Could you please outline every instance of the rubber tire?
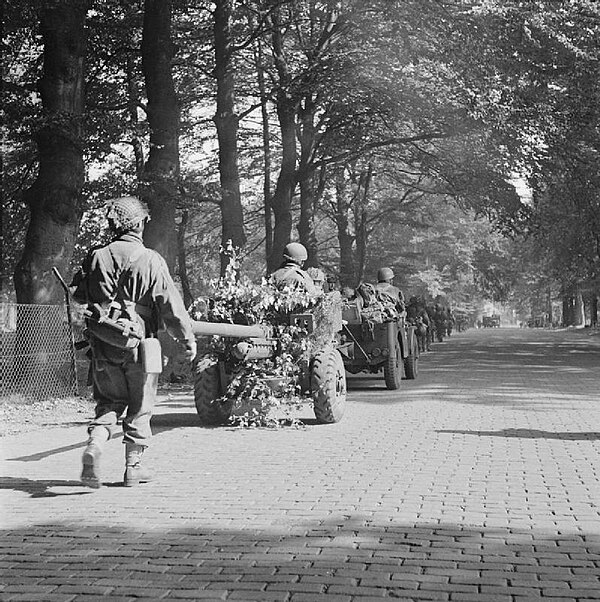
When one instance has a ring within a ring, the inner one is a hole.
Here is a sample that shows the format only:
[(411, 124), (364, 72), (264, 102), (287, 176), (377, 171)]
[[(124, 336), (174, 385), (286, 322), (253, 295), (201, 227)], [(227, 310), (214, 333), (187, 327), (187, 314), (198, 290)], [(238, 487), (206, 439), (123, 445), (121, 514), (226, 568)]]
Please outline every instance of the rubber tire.
[(339, 422), (343, 417), (346, 399), (346, 376), (342, 358), (338, 350), (333, 348), (327, 348), (319, 353), (313, 358), (310, 369), (311, 389), (314, 401), (313, 410), (318, 423), (327, 424)]
[(404, 359), (404, 368), (405, 374), (407, 379), (412, 380), (417, 378), (418, 374), (418, 363), (419, 357), (418, 346), (413, 342), (410, 355)]
[(194, 368), (194, 397), (196, 409), (202, 425), (212, 426), (226, 424), (231, 414), (232, 403), (221, 404), (214, 401), (222, 394), (218, 364), (213, 358), (205, 357), (199, 359)]
[(386, 386), (388, 390), (396, 390), (400, 388), (403, 374), (402, 365), (401, 350), (399, 345), (397, 345), (396, 350), (395, 357), (388, 356), (384, 365), (384, 377)]

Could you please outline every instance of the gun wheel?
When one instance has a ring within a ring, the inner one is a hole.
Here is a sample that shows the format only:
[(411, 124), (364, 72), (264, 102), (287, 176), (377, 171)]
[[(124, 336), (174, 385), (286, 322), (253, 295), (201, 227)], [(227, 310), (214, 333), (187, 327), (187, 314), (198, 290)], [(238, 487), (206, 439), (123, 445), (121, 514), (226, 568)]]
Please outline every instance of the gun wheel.
[(409, 356), (405, 358), (404, 363), (404, 368), (407, 379), (416, 379), (418, 374), (418, 369), (419, 351), (418, 346), (415, 341), (411, 346), (411, 352)]
[(201, 423), (205, 425), (214, 425), (225, 424), (228, 420), (231, 414), (232, 408), (232, 403), (221, 403), (216, 401), (222, 393), (222, 389), (220, 380), (219, 367), (217, 361), (210, 357), (203, 357), (195, 364), (194, 396), (196, 409)]
[(317, 354), (313, 359), (311, 367), (311, 386), (314, 402), (314, 411), (317, 421), (322, 424), (339, 422), (343, 416), (346, 399), (346, 376), (342, 357), (337, 349), (329, 348)]
[(399, 345), (396, 345), (394, 357), (388, 356), (384, 365), (384, 378), (386, 386), (388, 390), (395, 390), (400, 389), (402, 377), (403, 376), (401, 350)]

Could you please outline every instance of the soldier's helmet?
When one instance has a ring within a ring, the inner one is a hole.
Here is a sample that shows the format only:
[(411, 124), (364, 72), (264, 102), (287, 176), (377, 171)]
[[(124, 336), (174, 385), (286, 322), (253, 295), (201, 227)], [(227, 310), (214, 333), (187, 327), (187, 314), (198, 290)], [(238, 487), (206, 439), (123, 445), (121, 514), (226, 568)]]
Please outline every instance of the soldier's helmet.
[(284, 258), (299, 264), (305, 261), (308, 257), (308, 253), (305, 247), (300, 243), (291, 242), (287, 244), (284, 249), (284, 253), (283, 254)]
[(383, 282), (394, 278), (394, 273), (392, 269), (388, 267), (383, 267), (378, 270), (377, 277), (379, 282)]
[(107, 202), (107, 218), (112, 228), (118, 232), (126, 232), (132, 229), (142, 221), (149, 219), (149, 213), (146, 205), (136, 197), (130, 196), (126, 196), (113, 199)]

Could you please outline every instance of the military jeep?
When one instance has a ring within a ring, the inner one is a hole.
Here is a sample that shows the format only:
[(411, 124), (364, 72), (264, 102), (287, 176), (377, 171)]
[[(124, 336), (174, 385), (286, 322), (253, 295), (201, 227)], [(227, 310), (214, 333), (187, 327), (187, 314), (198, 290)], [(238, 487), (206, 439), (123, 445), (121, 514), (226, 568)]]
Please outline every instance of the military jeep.
[(375, 315), (364, 307), (360, 297), (346, 303), (342, 313), (343, 325), (339, 340), (338, 348), (341, 354), (346, 371), (352, 374), (364, 372), (371, 373), (383, 372), (385, 384), (389, 390), (397, 390), (401, 385), (402, 378), (415, 379), (418, 374), (419, 353), (415, 327), (407, 323), (405, 316), (392, 312)]

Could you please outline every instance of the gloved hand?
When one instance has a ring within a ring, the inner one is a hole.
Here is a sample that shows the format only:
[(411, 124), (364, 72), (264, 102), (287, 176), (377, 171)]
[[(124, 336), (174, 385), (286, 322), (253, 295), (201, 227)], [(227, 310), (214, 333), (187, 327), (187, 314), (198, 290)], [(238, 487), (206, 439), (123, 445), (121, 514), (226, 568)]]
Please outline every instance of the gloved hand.
[(186, 358), (191, 362), (195, 359), (197, 352), (197, 344), (195, 340), (192, 341), (187, 343), (186, 342), (186, 347), (185, 354)]

